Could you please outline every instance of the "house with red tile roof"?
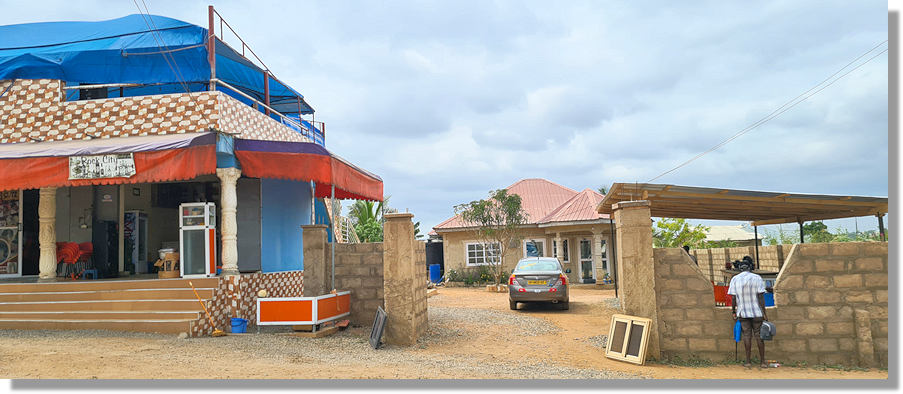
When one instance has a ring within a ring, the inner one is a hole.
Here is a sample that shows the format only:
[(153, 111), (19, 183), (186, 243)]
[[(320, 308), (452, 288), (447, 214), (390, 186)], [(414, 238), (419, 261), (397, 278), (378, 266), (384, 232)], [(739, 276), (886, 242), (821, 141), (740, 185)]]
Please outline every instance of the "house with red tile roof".
[[(601, 282), (604, 275), (611, 270), (610, 262), (613, 226), (608, 215), (596, 213), (595, 207), (601, 202), (603, 195), (591, 189), (585, 189), (579, 192), (545, 179), (533, 178), (521, 180), (507, 187), (508, 193), (520, 195), (522, 206), (528, 215), (528, 222), (522, 226), (523, 239), (516, 245), (508, 246), (520, 248), (518, 252), (510, 253), (504, 262), (506, 269), (512, 269), (518, 260), (524, 257), (538, 255), (558, 258), (565, 269), (570, 269), (569, 280), (573, 283), (590, 283)], [(475, 228), (467, 224), (457, 215), (435, 226), (433, 230), (443, 238), (443, 250), (445, 269), (447, 273), (452, 270), (462, 273), (480, 270), (481, 266), (488, 265), (486, 253), (475, 232)]]

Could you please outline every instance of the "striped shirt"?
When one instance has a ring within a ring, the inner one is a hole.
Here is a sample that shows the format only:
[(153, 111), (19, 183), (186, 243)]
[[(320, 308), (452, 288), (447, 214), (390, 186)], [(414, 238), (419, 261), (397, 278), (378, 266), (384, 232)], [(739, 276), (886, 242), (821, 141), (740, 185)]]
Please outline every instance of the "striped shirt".
[(765, 293), (765, 285), (763, 279), (758, 275), (748, 271), (745, 271), (732, 278), (729, 285), (728, 294), (736, 296), (737, 302), (737, 316), (740, 318), (746, 318), (763, 317), (763, 314), (758, 304), (758, 294)]

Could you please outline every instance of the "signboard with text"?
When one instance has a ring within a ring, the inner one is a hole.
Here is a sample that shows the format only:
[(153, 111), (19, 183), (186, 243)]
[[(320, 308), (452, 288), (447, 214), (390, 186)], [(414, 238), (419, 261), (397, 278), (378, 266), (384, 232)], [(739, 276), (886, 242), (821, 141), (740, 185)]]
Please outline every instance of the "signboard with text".
[(69, 156), (69, 180), (82, 179), (115, 178), (127, 178), (136, 174), (133, 153), (125, 153), (123, 154), (91, 155), (92, 156)]

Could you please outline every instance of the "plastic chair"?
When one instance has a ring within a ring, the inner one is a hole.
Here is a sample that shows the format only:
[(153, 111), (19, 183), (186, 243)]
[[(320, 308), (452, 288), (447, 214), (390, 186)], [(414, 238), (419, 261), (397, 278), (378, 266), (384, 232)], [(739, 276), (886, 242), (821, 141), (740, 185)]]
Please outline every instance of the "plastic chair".
[(84, 279), (89, 279), (88, 276), (90, 275), (92, 280), (93, 279), (98, 279), (98, 273), (97, 269), (87, 269), (83, 271), (82, 270), (81, 277)]

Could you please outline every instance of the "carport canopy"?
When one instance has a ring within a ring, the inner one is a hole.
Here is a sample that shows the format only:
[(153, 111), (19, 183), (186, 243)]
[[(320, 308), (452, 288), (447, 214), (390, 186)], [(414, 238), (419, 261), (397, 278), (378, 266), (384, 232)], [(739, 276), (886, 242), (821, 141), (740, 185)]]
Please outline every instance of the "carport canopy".
[(786, 223), (799, 223), (811, 221), (875, 215), (880, 219), (888, 210), (888, 199), (884, 197), (847, 196), (770, 192), (642, 183), (614, 183), (597, 207), (598, 212), (604, 214), (612, 214), (612, 205), (621, 201), (644, 200), (650, 201), (651, 217), (723, 220), (741, 220), (750, 221), (752, 226)]

